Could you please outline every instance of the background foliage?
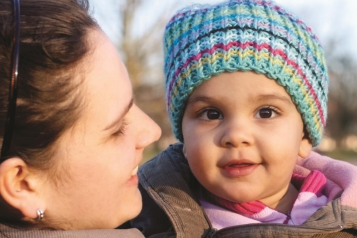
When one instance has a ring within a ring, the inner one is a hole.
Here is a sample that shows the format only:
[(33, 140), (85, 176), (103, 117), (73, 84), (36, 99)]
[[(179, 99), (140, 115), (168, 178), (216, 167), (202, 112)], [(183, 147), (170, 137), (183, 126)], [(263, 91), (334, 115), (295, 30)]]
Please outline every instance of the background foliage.
[[(95, 17), (104, 19), (101, 24), (106, 32), (112, 39), (117, 46), (121, 56), (127, 68), (133, 84), (136, 103), (151, 117), (159, 124), (163, 131), (161, 139), (146, 151), (145, 158), (151, 157), (171, 143), (175, 142), (166, 113), (164, 98), (164, 88), (162, 38), (165, 25), (177, 9), (189, 4), (189, 1), (179, 1), (175, 0), (165, 1), (143, 0), (106, 0), (106, 4), (103, 8), (103, 1), (92, 0), (95, 11)], [(351, 19), (345, 16), (349, 6), (347, 0), (333, 1), (323, 4), (335, 4), (324, 11), (319, 1), (311, 2), (307, 4), (294, 5), (298, 0), (293, 1), (277, 1), (301, 17), (319, 36), (326, 53), (330, 76), (329, 107), (328, 122), (323, 143), (317, 149), (336, 158), (345, 159), (357, 158), (357, 56), (357, 48), (352, 36), (356, 36), (357, 29), (347, 24)], [(106, 18), (108, 6), (114, 11), (115, 15), (112, 19)], [(149, 16), (146, 12), (152, 12)], [(113, 28), (108, 28), (109, 24)]]

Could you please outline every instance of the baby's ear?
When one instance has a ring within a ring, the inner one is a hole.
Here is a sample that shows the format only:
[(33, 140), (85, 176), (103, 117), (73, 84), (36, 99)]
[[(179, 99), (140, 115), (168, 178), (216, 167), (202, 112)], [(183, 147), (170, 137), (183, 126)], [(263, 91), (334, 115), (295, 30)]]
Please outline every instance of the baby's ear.
[(304, 136), (301, 141), (298, 154), (301, 158), (307, 158), (310, 153), (312, 149), (312, 145), (308, 137), (307, 139), (306, 136)]

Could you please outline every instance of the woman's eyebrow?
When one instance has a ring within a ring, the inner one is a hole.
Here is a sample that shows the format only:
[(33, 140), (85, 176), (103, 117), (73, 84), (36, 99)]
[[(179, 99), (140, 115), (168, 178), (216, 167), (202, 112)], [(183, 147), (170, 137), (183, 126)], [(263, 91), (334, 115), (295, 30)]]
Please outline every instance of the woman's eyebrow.
[(134, 103), (134, 98), (132, 97), (130, 101), (118, 118), (112, 122), (107, 126), (105, 127), (104, 131), (108, 130), (112, 128), (118, 124), (129, 111), (133, 105)]

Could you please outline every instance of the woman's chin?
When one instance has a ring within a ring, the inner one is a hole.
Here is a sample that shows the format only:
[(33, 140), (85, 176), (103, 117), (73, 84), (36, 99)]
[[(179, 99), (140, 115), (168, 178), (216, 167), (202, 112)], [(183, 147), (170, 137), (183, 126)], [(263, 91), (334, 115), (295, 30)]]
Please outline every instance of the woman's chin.
[(125, 208), (124, 208), (121, 213), (120, 211), (118, 225), (115, 227), (117, 227), (134, 218), (139, 215), (142, 209), (143, 204), (142, 203), (142, 197), (140, 192), (138, 188), (137, 188), (134, 195), (131, 198), (131, 200), (124, 203), (122, 204), (126, 204)]

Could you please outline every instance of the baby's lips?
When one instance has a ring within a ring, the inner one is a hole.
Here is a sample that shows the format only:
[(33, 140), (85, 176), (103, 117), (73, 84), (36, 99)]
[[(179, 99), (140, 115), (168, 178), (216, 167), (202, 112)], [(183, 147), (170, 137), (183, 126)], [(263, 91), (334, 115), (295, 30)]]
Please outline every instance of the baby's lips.
[(255, 162), (254, 164), (254, 162), (247, 159), (235, 159), (231, 160), (222, 167), (226, 168), (239, 167), (245, 167), (250, 166), (256, 164)]

